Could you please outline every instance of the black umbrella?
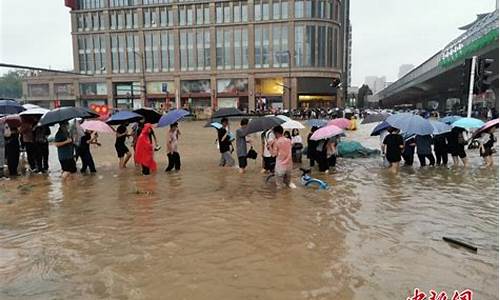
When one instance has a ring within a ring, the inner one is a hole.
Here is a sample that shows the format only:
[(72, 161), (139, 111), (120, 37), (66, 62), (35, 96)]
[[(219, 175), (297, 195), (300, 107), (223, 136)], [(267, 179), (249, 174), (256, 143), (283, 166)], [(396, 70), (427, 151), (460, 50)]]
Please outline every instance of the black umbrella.
[(245, 114), (241, 111), (235, 108), (221, 108), (212, 114), (212, 119), (217, 118), (230, 117), (237, 116), (241, 116)]
[(45, 113), (38, 123), (38, 126), (50, 126), (76, 118), (80, 118), (85, 119), (94, 118), (96, 115), (89, 113), (86, 109), (74, 107), (63, 107), (61, 108), (57, 108)]
[(379, 113), (377, 114), (370, 114), (366, 116), (361, 123), (362, 124), (376, 123), (384, 121), (390, 115), (385, 113)]
[(282, 119), (274, 116), (269, 116), (265, 117), (259, 117), (251, 120), (242, 132), (244, 136), (253, 133), (267, 130), (275, 127), (285, 122), (286, 121)]
[(154, 124), (158, 123), (160, 119), (162, 116), (160, 113), (151, 108), (142, 108), (132, 111), (144, 117), (145, 121), (145, 123), (149, 123)]

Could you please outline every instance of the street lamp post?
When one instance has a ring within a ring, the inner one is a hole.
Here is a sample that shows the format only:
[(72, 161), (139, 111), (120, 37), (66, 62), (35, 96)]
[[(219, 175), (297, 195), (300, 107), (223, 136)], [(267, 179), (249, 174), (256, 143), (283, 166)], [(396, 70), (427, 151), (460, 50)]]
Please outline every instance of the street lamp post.
[(146, 105), (146, 99), (147, 95), (146, 90), (146, 86), (145, 69), (146, 65), (144, 53), (140, 53), (136, 51), (134, 51), (134, 54), (138, 56), (141, 60), (142, 81), (142, 85), (141, 90), (143, 97), (143, 104)]

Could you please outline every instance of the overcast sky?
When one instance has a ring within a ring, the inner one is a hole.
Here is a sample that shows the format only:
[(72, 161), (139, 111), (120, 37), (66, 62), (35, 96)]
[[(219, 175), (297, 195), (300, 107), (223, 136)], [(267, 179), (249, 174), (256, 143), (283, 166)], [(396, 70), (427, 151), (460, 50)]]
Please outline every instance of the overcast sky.
[[(476, 14), (492, 11), (495, 7), (495, 0), (351, 0), (351, 20), (353, 28), (352, 85), (359, 86), (364, 82), (364, 78), (371, 75), (386, 76), (388, 81), (396, 80), (400, 64), (419, 64), (437, 52), (460, 33), (459, 27), (474, 20)], [(72, 53), (69, 9), (64, 6), (64, 0), (0, 0), (0, 62), (64, 69), (72, 69)], [(6, 72), (1, 67), (0, 72)]]

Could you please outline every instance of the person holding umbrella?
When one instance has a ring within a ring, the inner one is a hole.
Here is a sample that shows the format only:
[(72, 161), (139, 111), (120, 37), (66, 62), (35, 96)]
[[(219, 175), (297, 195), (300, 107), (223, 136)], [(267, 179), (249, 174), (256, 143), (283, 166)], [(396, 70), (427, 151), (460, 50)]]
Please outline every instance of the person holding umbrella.
[(180, 156), (178, 152), (178, 140), (181, 133), (178, 127), (178, 123), (176, 122), (171, 124), (168, 132), (167, 139), (167, 147), (168, 165), (165, 172), (169, 172), (175, 167), (175, 171), (179, 171), (181, 166)]
[(11, 127), (6, 124), (5, 127), (5, 156), (7, 161), (9, 176), (13, 177), (14, 176), (18, 176), (18, 170), (20, 155), (20, 146), (19, 135), (17, 127)]
[(74, 148), (73, 141), (70, 137), (68, 126), (68, 122), (61, 122), (59, 128), (59, 129), (55, 136), (54, 143), (57, 148), (58, 152), (58, 159), (59, 159), (62, 171), (62, 178), (65, 179), (77, 172), (76, 163), (74, 157)]
[(443, 134), (434, 135), (433, 140), (434, 147), (434, 151), (436, 158), (436, 165), (438, 166), (442, 166), (446, 167), (448, 162), (448, 150), (447, 137), (448, 133), (441, 133)]
[(80, 140), (80, 144), (78, 148), (79, 152), (79, 157), (81, 158), (82, 164), (80, 171), (83, 174), (85, 174), (88, 168), (91, 174), (96, 172), (95, 164), (92, 155), (90, 151), (90, 144), (94, 144), (98, 146), (102, 145), (97, 141), (98, 136), (97, 133), (93, 132), (89, 130), (85, 130), (83, 135)]
[(459, 166), (459, 157), (465, 168), (468, 164), (467, 156), (464, 147), (467, 143), (467, 139), (464, 136), (465, 129), (458, 127), (454, 127), (451, 131), (448, 136), (448, 147), (452, 157), (455, 167)]
[(48, 171), (49, 165), (49, 148), (48, 137), (51, 133), (49, 126), (37, 126), (34, 132), (35, 148), (37, 149), (37, 153), (36, 157), (37, 161), (37, 171), (43, 173)]
[(390, 170), (394, 173), (398, 173), (401, 159), (401, 154), (404, 147), (404, 143), (403, 139), (399, 133), (398, 129), (392, 127), (388, 129), (389, 134), (385, 138), (383, 142), (385, 155), (390, 164)]
[(153, 131), (152, 125), (150, 123), (146, 123), (137, 141), (136, 148), (135, 157), (135, 161), (142, 166), (142, 175), (148, 175), (152, 172), (156, 171), (156, 163), (154, 160), (154, 149), (151, 137), (151, 131)]
[(429, 135), (416, 135), (415, 139), (417, 150), (417, 155), (419, 159), (420, 164), (421, 168), (426, 166), (426, 159), (429, 159), (429, 165), (433, 167), (435, 163), (435, 159), (432, 153), (432, 137)]
[(496, 139), (494, 135), (495, 127), (491, 127), (482, 134), (480, 140), (479, 138), (480, 146), (480, 156), (483, 157), (484, 163), (485, 161), (485, 166), (489, 168), (489, 167), (493, 166), (493, 160), (492, 155), (494, 152), (493, 148), (494, 144), (496, 141)]
[(319, 127), (313, 126), (312, 126), (311, 130), (307, 137), (307, 158), (309, 159), (310, 163), (310, 167), (314, 167), (316, 159), (316, 153), (317, 141), (311, 139), (311, 137), (318, 128)]
[(37, 152), (35, 147), (33, 129), (33, 124), (31, 119), (24, 119), (19, 129), (21, 136), (22, 144), (25, 148), (28, 161), (30, 170), (30, 172), (35, 172), (37, 167), (36, 162), (36, 154)]
[(221, 121), (222, 127), (218, 130), (218, 134), (219, 150), (221, 155), (220, 162), (219, 166), (223, 167), (227, 166), (228, 167), (233, 167), (235, 163), (234, 159), (232, 158), (231, 149), (231, 144), (229, 134), (229, 124), (228, 119), (224, 117)]
[(126, 138), (130, 136), (131, 136), (128, 131), (127, 129), (128, 123), (124, 123), (120, 125), (119, 125), (116, 131), (115, 149), (118, 157), (119, 159), (119, 167), (122, 168), (126, 168), (126, 166), (132, 155), (131, 154), (128, 148), (125, 144)]
[(236, 150), (238, 158), (239, 171), (242, 175), (244, 173), (247, 166), (247, 153), (248, 155), (247, 146), (247, 138), (243, 131), (245, 131), (244, 130), (248, 124), (249, 120), (247, 118), (243, 118), (240, 123), (240, 127), (236, 131)]

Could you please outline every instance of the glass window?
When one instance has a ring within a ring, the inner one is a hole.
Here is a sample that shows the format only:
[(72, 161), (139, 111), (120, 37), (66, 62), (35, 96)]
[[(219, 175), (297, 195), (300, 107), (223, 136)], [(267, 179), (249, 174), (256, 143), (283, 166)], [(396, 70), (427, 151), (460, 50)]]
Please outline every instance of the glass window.
[(273, 0), (272, 5), (272, 9), (273, 9), (272, 13), (273, 17), (273, 20), (277, 20), (281, 18), (280, 5), (281, 7), (279, 0)]
[(231, 9), (229, 5), (229, 3), (224, 3), (224, 23), (230, 23), (231, 21)]
[(254, 31), (255, 39), (254, 43), (255, 49), (254, 48), (255, 55), (255, 68), (261, 68), (262, 66), (262, 55), (261, 51), (262, 43), (262, 26), (255, 26), (255, 33)]
[(333, 49), (332, 53), (333, 57), (333, 65), (335, 68), (339, 67), (338, 60), (338, 29), (336, 28), (334, 29), (333, 42)]
[(125, 17), (123, 13), (121, 12), (119, 13), (118, 14), (118, 29), (123, 29), (125, 26)]
[(206, 3), (206, 5), (204, 5), (204, 24), (209, 24), (210, 22), (209, 11), (209, 7)]
[(197, 5), (196, 8), (196, 24), (199, 25), (203, 24), (203, 9), (202, 5)]
[(179, 25), (181, 26), (185, 26), (186, 24), (186, 8), (185, 6), (181, 6), (180, 8), (179, 6)]
[(248, 47), (248, 32), (246, 27), (245, 27), (243, 28), (242, 29), (242, 47), (243, 51), (242, 58), (242, 64), (243, 68), (248, 68), (248, 58), (249, 54)]
[(280, 67), (280, 65), (282, 61), (282, 57), (283, 55), (281, 47), (281, 25), (279, 24), (273, 24), (272, 30), (273, 50), (274, 55), (273, 60), (273, 67)]
[(187, 35), (188, 56), (188, 60), (187, 62), (188, 66), (188, 70), (194, 70), (195, 66), (194, 64), (195, 60), (194, 41), (194, 33), (192, 32), (188, 32)]
[(324, 26), (318, 26), (318, 66), (321, 67), (325, 67), (326, 65), (326, 56), (325, 58), (326, 52), (326, 27)]
[(304, 16), (304, 2), (301, 0), (295, 0), (295, 18), (303, 18)]
[(283, 19), (287, 19), (288, 17), (288, 2), (285, 0), (283, 0), (281, 3), (281, 18)]
[(270, 37), (269, 30), (269, 25), (268, 27), (267, 25), (263, 27), (262, 34), (262, 66), (265, 67), (269, 67), (270, 55), (270, 46), (269, 35)]
[(134, 51), (135, 50), (134, 41), (134, 36), (132, 35), (127, 35), (127, 71), (130, 72), (128, 73), (135, 72), (136, 67), (135, 64), (135, 57), (136, 55)]
[(126, 69), (126, 64), (125, 47), (126, 43), (125, 42), (125, 36), (123, 35), (119, 35), (119, 46), (118, 50), (119, 54), (119, 69), (120, 73), (125, 73)]
[(260, 1), (255, 1), (254, 6), (254, 17), (255, 21), (259, 21), (262, 20), (262, 16), (261, 3)]
[(263, 0), (262, 3), (262, 19), (265, 20), (269, 20), (270, 15), (269, 8), (269, 4), (268, 0)]
[(296, 26), (295, 29), (295, 65), (300, 67), (304, 65), (303, 55), (304, 55), (303, 47), (304, 45), (304, 26)]
[(241, 11), (241, 18), (243, 22), (247, 22), (248, 20), (248, 7), (246, 2), (242, 2)]
[(310, 67), (315, 66), (315, 53), (316, 39), (315, 32), (316, 34), (315, 26), (306, 26), (306, 35), (305, 56), (305, 66), (306, 66)]
[(143, 13), (144, 23), (144, 27), (150, 27), (151, 25), (151, 15), (149, 9), (145, 9)]
[(216, 6), (216, 23), (220, 24), (223, 23), (223, 10), (222, 3), (217, 3)]
[(193, 20), (193, 16), (194, 10), (192, 6), (189, 6), (187, 9), (187, 25), (192, 25), (194, 24)]
[(232, 30), (233, 29), (229, 28), (224, 30), (224, 68), (227, 69), (231, 69), (233, 64), (232, 61), (232, 47), (231, 49), (232, 41)]
[(152, 42), (153, 44), (152, 38), (153, 40), (153, 34), (148, 32), (144, 34), (145, 40), (145, 49), (144, 53), (145, 57), (146, 67), (145, 71), (150, 73), (153, 69), (153, 63), (154, 59), (153, 54), (153, 50), (152, 52), (153, 47)]
[(237, 69), (241, 68), (242, 64), (242, 48), (241, 41), (242, 43), (241, 36), (241, 28), (236, 28), (234, 32), (234, 67)]
[(119, 71), (119, 66), (118, 47), (118, 39), (117, 35), (112, 35), (111, 38), (112, 66), (112, 72), (114, 73), (118, 73)]
[(233, 3), (233, 21), (236, 23), (241, 21), (241, 8), (240, 3)]
[(211, 64), (210, 55), (211, 55), (210, 50), (211, 49), (210, 42), (210, 33), (207, 29), (204, 33), (204, 63), (205, 69), (209, 69), (211, 68)]
[(223, 68), (224, 56), (223, 39), (224, 37), (222, 28), (217, 28), (216, 37), (216, 61), (217, 69), (221, 69)]
[(100, 26), (99, 21), (100, 23), (99, 14), (97, 13), (92, 15), (93, 29), (94, 30), (96, 31), (99, 30)]
[(312, 0), (305, 0), (305, 17), (307, 18), (311, 18), (312, 16)]
[(133, 27), (135, 28), (138, 28), (139, 24), (139, 21), (138, 14), (139, 13), (135, 12), (133, 14), (133, 25), (134, 23)]
[(332, 35), (332, 29), (333, 28), (329, 27), (327, 29), (327, 53), (326, 51), (327, 57), (327, 67), (332, 67), (332, 52), (333, 54), (332, 47), (333, 40)]
[(186, 69), (187, 71), (188, 66), (187, 59), (188, 61), (187, 40), (187, 32), (183, 31), (181, 31), (180, 34), (180, 60), (181, 70), (185, 71)]
[(197, 31), (196, 34), (196, 44), (197, 56), (196, 69), (199, 70), (203, 70), (204, 68), (204, 59), (203, 57), (204, 53), (203, 48), (204, 50), (204, 31)]

